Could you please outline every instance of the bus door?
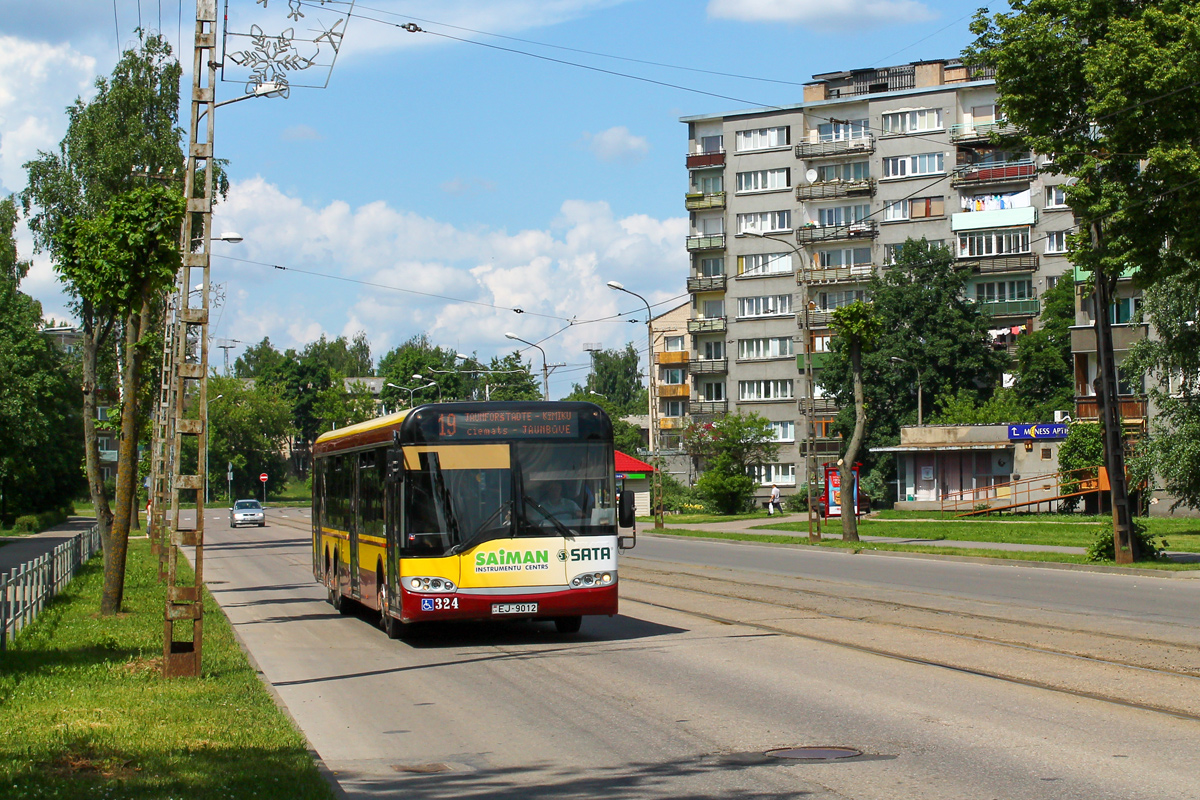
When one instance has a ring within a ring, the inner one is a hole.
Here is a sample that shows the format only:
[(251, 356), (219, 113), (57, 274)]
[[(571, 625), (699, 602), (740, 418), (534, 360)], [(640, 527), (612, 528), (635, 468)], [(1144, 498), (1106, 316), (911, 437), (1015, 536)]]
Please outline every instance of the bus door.
[(347, 457), (349, 462), (347, 466), (349, 470), (347, 476), (350, 490), (349, 495), (350, 507), (348, 517), (348, 530), (349, 544), (348, 548), (350, 591), (352, 597), (360, 598), (359, 551), (359, 532), (361, 525), (361, 511), (359, 501), (359, 457), (352, 454)]
[(401, 500), (404, 476), (402, 455), (398, 446), (388, 451), (387, 460), (387, 469), (384, 488), (384, 533), (386, 542), (385, 555), (385, 577), (388, 598), (399, 598), (399, 593), (397, 588), (399, 572), (398, 555), (400, 547), (402, 531), (401, 516)]

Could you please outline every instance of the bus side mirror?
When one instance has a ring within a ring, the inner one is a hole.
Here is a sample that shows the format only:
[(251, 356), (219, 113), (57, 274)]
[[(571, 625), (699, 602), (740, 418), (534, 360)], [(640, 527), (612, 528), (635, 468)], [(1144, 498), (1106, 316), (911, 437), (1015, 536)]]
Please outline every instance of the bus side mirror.
[(403, 475), (404, 469), (404, 461), (402, 451), (398, 448), (388, 449), (387, 456), (387, 474), (389, 478), (398, 478)]
[(618, 505), (618, 523), (620, 528), (632, 528), (635, 524), (635, 518), (634, 493), (631, 491), (622, 491), (619, 496)]

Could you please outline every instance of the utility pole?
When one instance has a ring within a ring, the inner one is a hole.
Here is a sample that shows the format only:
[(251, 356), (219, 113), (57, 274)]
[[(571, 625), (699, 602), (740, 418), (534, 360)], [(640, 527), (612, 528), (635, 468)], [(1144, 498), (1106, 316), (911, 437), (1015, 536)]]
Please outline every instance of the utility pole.
[(229, 356), (229, 351), (242, 343), (238, 340), (232, 339), (218, 339), (216, 347), (223, 351), (223, 358), (224, 374), (226, 378), (230, 375)]

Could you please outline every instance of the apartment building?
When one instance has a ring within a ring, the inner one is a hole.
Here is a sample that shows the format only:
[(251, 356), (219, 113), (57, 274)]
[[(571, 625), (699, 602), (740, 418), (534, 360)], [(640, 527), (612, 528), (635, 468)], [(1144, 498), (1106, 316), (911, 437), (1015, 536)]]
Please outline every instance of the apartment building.
[[(1037, 326), (1040, 294), (1067, 273), (1066, 236), (1074, 221), (1063, 195), (1062, 178), (1043, 172), (1044, 158), (995, 146), (989, 136), (1008, 127), (995, 108), (996, 88), (988, 72), (972, 71), (955, 59), (815, 75), (804, 88), (803, 102), (786, 108), (752, 109), (682, 118), (688, 129), (686, 208), (690, 215), (688, 292), (692, 295), (688, 371), (691, 392), (684, 413), (697, 418), (734, 410), (755, 411), (771, 421), (781, 444), (779, 464), (764, 465), (757, 477), (763, 487), (803, 485), (806, 456), (811, 451), (815, 469), (836, 458), (840, 443), (831, 432), (837, 408), (815, 385), (831, 342), (831, 311), (865, 297), (868, 279), (894, 262), (899, 247), (910, 237), (946, 244), (972, 273), (967, 295), (991, 312), (993, 346), (1014, 352), (1018, 336)], [(812, 380), (805, 375), (805, 360), (811, 361)]]

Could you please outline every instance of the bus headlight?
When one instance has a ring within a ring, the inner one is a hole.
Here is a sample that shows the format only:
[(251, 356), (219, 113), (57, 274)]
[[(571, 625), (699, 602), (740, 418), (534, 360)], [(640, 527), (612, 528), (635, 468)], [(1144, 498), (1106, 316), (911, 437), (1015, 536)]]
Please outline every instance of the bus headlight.
[(449, 580), (437, 577), (429, 577), (415, 576), (413, 577), (404, 577), (402, 580), (403, 587), (411, 591), (433, 593), (444, 593), (456, 591), (455, 583)]
[(604, 572), (602, 573), (586, 573), (575, 576), (571, 581), (571, 586), (575, 588), (590, 588), (598, 586), (607, 586), (613, 584), (615, 580), (615, 574), (611, 572)]

